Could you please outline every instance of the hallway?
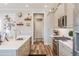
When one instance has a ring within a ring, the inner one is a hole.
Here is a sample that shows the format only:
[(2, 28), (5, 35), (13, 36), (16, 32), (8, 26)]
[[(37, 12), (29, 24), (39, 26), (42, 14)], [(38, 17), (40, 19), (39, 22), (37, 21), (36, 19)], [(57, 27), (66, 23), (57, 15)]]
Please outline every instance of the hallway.
[(34, 56), (52, 56), (53, 54), (51, 49), (48, 45), (44, 45), (44, 43), (42, 42), (35, 42), (33, 46), (32, 45), (31, 54), (29, 55)]

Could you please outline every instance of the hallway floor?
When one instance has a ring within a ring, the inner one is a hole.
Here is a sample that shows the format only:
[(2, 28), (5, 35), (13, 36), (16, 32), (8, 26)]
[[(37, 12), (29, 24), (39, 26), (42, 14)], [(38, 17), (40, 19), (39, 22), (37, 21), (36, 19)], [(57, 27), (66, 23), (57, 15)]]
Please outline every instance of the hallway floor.
[(52, 56), (53, 54), (51, 49), (48, 45), (44, 45), (44, 43), (40, 41), (39, 42), (35, 42), (33, 46), (32, 47), (31, 52), (31, 56)]

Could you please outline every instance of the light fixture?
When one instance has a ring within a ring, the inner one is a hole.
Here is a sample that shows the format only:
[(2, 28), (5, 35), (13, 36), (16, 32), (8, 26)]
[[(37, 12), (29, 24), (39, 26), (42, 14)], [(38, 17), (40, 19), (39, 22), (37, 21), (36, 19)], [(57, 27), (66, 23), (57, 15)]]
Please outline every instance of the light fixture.
[(30, 6), (26, 4), (25, 7), (28, 8)]
[(49, 11), (50, 12), (52, 12), (51, 8)]
[(47, 6), (49, 5), (44, 5), (45, 8), (49, 7)]
[(4, 5), (8, 5), (8, 3), (4, 3)]
[(18, 17), (22, 17), (22, 12), (19, 12), (17, 13)]

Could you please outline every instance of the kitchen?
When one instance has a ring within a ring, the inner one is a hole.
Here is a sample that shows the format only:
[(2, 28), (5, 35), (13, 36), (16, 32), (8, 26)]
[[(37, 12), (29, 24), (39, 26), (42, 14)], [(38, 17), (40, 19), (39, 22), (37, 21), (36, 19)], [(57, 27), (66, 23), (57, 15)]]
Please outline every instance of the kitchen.
[[(30, 56), (28, 55), (34, 56), (32, 55), (37, 56), (73, 56), (75, 52), (73, 51), (74, 49), (74, 43), (73, 45), (74, 39), (75, 39), (73, 34), (74, 30), (74, 12), (75, 4), (71, 3), (18, 3), (20, 4), (16, 3), (12, 3), (8, 4), (3, 3), (1, 4), (0, 5), (0, 25), (1, 23), (0, 28), (0, 56)], [(31, 54), (31, 50), (32, 51), (34, 50), (36, 51)], [(42, 48), (39, 47), (44, 47)], [(42, 51), (43, 50), (45, 51)]]

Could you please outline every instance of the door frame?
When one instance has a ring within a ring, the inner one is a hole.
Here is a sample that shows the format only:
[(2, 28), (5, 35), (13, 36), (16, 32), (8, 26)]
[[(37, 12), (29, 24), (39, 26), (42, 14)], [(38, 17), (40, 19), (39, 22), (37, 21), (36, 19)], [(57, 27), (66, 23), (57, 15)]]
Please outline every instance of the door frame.
[(35, 14), (38, 14), (43, 15), (43, 42), (44, 40), (44, 13), (33, 13), (33, 44), (35, 41), (35, 22), (34, 18)]

